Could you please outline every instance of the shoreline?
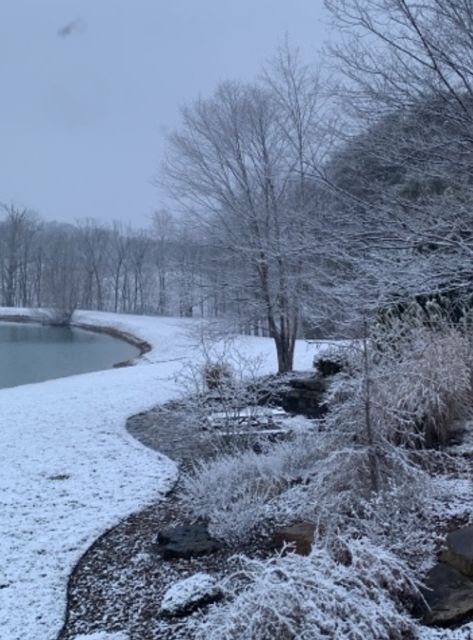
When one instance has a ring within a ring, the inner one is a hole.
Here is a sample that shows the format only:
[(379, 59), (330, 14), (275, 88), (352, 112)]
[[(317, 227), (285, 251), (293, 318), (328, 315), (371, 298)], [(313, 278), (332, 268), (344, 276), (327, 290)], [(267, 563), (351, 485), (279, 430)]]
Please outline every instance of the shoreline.
[(71, 322), (70, 326), (87, 331), (105, 334), (128, 343), (140, 350), (138, 356), (122, 362), (115, 363), (111, 368), (118, 368), (132, 366), (135, 361), (141, 358), (152, 350), (152, 345), (148, 342), (139, 338), (133, 334), (110, 327), (78, 322)]
[[(72, 321), (68, 326), (91, 332), (106, 334), (113, 338), (121, 340), (136, 347), (139, 351), (138, 356), (127, 360), (114, 363), (111, 368), (119, 368), (133, 366), (136, 360), (141, 358), (152, 350), (152, 345), (148, 342), (139, 338), (133, 334), (110, 327), (79, 322)], [(15, 315), (0, 315), (0, 322), (6, 322), (32, 324), (39, 324), (48, 325), (40, 315), (36, 316), (17, 314)]]

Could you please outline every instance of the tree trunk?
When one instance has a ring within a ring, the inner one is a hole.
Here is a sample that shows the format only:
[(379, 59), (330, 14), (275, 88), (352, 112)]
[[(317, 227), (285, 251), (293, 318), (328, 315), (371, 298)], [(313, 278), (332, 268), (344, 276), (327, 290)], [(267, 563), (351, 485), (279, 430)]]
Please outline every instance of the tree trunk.
[(285, 373), (293, 370), (293, 366), (295, 343), (295, 341), (288, 336), (283, 335), (273, 336), (275, 341), (278, 361), (278, 373)]
[(380, 482), (378, 461), (377, 457), (371, 418), (371, 387), (370, 366), (368, 350), (368, 330), (367, 321), (364, 319), (363, 350), (364, 376), (364, 398), (365, 428), (368, 451), (368, 459), (371, 490), (376, 494), (379, 490), (379, 486)]

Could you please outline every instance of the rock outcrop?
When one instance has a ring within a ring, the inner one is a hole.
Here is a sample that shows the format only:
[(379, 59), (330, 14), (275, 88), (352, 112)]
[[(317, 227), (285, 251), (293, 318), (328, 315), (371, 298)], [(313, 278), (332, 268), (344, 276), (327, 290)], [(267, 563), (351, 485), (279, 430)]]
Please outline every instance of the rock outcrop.
[(440, 553), (440, 561), (427, 573), (423, 595), (428, 606), (424, 613), (424, 621), (428, 624), (446, 625), (458, 623), (464, 619), (473, 615), (473, 526), (468, 526), (456, 530), (447, 535), (445, 548)]
[(201, 524), (190, 524), (188, 525), (178, 526), (163, 530), (158, 533), (157, 547), (159, 552), (165, 560), (178, 559), (188, 559), (216, 552), (221, 548), (221, 544), (217, 541), (211, 538), (205, 525)]
[(282, 408), (289, 413), (300, 414), (310, 418), (320, 418), (327, 412), (327, 408), (324, 402), (324, 396), (326, 389), (326, 384), (317, 375), (304, 378), (292, 378), (288, 383), (290, 387), (288, 390), (281, 392), (280, 401)]
[(425, 582), (426, 589), (423, 590), (423, 595), (429, 608), (424, 615), (425, 623), (433, 625), (446, 625), (458, 622), (473, 612), (473, 581), (446, 563), (438, 563), (428, 572)]
[(465, 575), (471, 577), (473, 576), (473, 526), (468, 526), (456, 530), (447, 535), (445, 549), (441, 551), (440, 558), (441, 561), (450, 565)]

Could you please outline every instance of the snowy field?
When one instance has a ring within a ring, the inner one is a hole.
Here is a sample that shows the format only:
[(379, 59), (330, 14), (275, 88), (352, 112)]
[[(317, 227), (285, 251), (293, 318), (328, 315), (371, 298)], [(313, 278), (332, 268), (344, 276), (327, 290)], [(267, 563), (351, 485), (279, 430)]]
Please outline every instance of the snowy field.
[[(180, 387), (175, 379), (188, 359), (195, 363), (200, 356), (199, 325), (198, 321), (79, 311), (73, 318), (80, 323), (117, 329), (134, 335), (152, 345), (152, 350), (140, 359), (137, 366), (79, 375), (0, 391), (0, 640), (53, 640), (63, 622), (67, 578), (74, 564), (93, 541), (104, 531), (132, 512), (158, 498), (172, 486), (178, 471), (172, 461), (144, 447), (126, 433), (125, 423), (128, 416), (177, 396)], [(259, 355), (261, 360), (260, 373), (276, 371), (276, 357), (273, 343), (270, 339), (242, 337), (238, 342), (238, 349), (246, 356)], [(296, 350), (296, 368), (309, 369), (316, 346), (300, 342)], [(0, 308), (0, 316), (26, 314), (25, 310)]]

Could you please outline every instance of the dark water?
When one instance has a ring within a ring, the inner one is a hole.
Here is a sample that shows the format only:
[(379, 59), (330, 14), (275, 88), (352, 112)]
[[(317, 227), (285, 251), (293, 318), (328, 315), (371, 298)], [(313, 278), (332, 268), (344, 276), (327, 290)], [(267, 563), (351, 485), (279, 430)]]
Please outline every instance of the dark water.
[(82, 373), (111, 368), (115, 364), (136, 357), (139, 353), (137, 348), (123, 341), (104, 334), (90, 332), (68, 327), (54, 327), (29, 324), (0, 323), (0, 388), (9, 387)]

